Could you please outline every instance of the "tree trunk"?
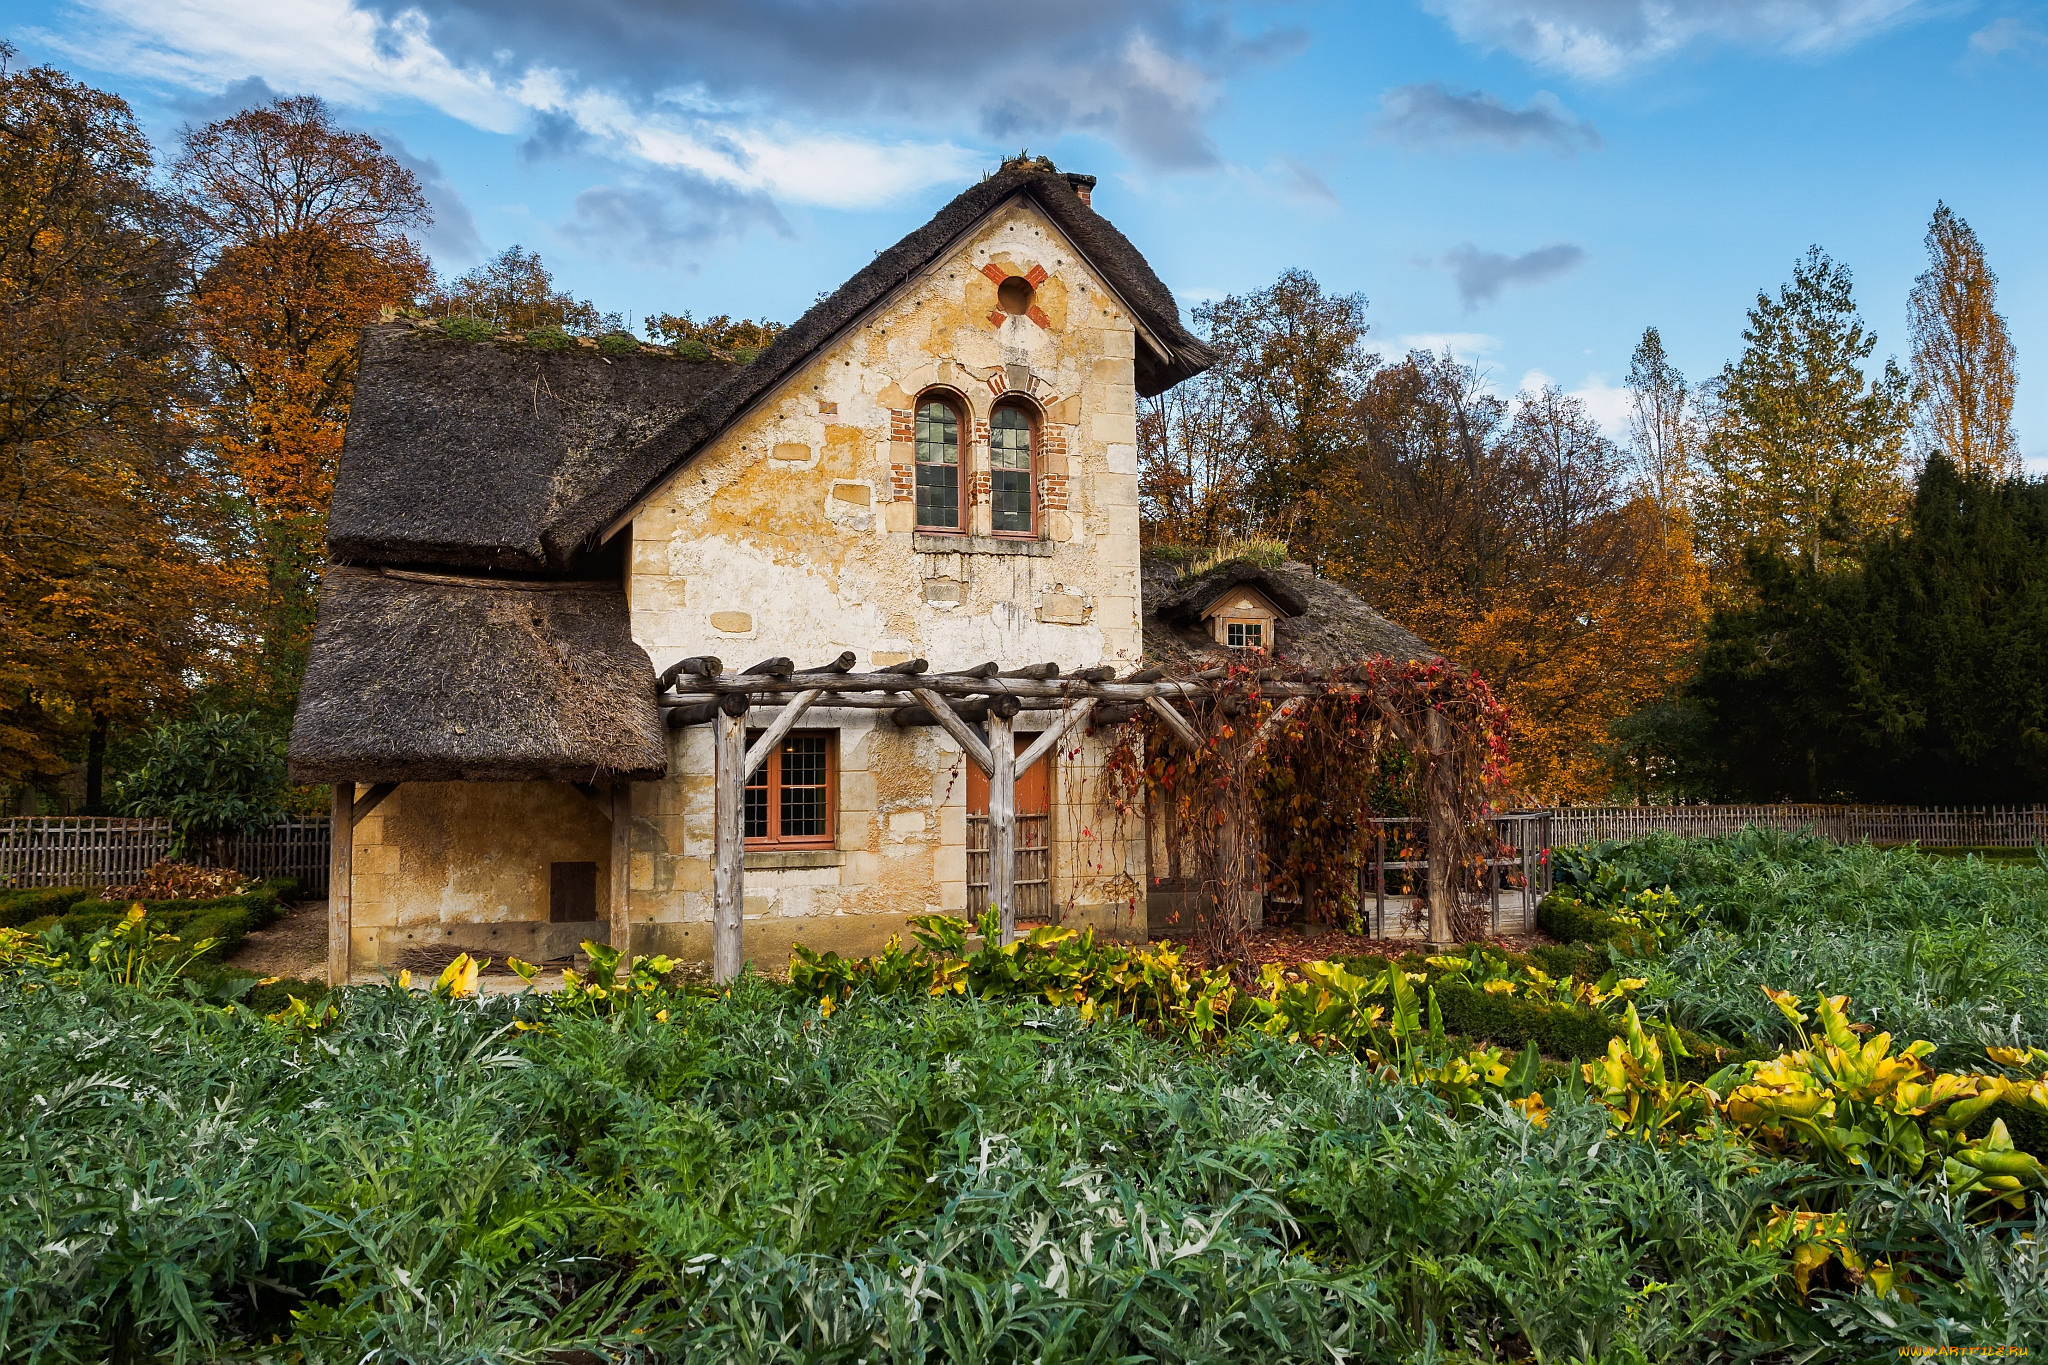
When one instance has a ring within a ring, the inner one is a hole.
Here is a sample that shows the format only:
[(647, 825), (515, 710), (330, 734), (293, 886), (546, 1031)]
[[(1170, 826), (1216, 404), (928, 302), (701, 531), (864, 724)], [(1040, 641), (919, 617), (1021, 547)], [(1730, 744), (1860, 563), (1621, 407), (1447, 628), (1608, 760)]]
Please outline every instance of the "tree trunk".
[(1431, 709), (1427, 717), (1425, 734), (1428, 768), (1424, 781), (1428, 836), (1429, 945), (1434, 952), (1449, 948), (1458, 941), (1454, 923), (1459, 868), (1458, 855), (1463, 843), (1459, 812), (1449, 798), (1450, 776), (1445, 755), (1449, 746), (1447, 728), (1441, 713)]
[(104, 815), (104, 771), (109, 732), (109, 720), (103, 715), (96, 715), (88, 746), (86, 769), (85, 814), (93, 816)]

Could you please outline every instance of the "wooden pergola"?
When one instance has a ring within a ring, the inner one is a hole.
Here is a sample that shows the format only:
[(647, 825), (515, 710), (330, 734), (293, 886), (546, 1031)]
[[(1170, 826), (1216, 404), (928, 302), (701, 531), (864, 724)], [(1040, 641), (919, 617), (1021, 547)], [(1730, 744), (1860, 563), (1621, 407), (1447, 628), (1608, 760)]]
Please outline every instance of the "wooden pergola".
[[(923, 658), (857, 674), (851, 650), (825, 665), (799, 670), (788, 657), (768, 658), (738, 673), (727, 673), (716, 656), (691, 656), (672, 665), (658, 678), (657, 699), (670, 728), (709, 724), (714, 744), (713, 968), (715, 980), (728, 981), (741, 972), (744, 889), (744, 793), (748, 777), (812, 708), (886, 710), (897, 727), (939, 726), (989, 779), (990, 892), (1005, 943), (1016, 937), (1015, 850), (1015, 780), (1092, 716), (1100, 723), (1118, 723), (1145, 708), (1183, 745), (1198, 750), (1205, 741), (1180, 708), (1216, 699), (1207, 683), (1228, 673), (1221, 665), (1177, 681), (1150, 667), (1120, 678), (1106, 665), (1064, 674), (1053, 662), (1005, 669), (998, 663), (934, 673)], [(329, 981), (347, 982), (351, 968), (349, 881), (353, 827), (397, 785), (380, 783), (359, 796), (343, 782), (335, 787), (329, 947)], [(585, 792), (610, 818), (613, 874), (609, 902), (610, 941), (630, 958), (629, 845), (630, 783)], [(1362, 693), (1353, 670), (1319, 681), (1289, 680), (1274, 670), (1260, 673), (1260, 696), (1278, 701), (1250, 740), (1257, 745), (1307, 698)], [(1015, 720), (1025, 711), (1053, 712), (1053, 719), (1021, 754), (1015, 751)], [(747, 717), (757, 708), (777, 708), (751, 746), (746, 743)]]

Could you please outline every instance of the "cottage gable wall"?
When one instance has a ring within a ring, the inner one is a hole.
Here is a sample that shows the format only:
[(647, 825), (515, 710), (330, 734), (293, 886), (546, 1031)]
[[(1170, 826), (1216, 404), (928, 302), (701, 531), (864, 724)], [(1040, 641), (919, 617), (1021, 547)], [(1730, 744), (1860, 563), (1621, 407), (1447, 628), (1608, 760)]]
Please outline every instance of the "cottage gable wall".
[[(645, 503), (632, 522), (629, 589), (634, 636), (660, 668), (685, 655), (716, 654), (733, 670), (776, 654), (814, 665), (852, 649), (862, 670), (923, 656), (939, 667), (1055, 661), (1068, 670), (1105, 663), (1135, 668), (1141, 646), (1134, 359), (1138, 339), (1130, 312), (1046, 216), (1021, 199), (1000, 209), (764, 399)], [(879, 712), (834, 711), (806, 721), (838, 731), (838, 846), (829, 856), (749, 854), (747, 954), (772, 962), (792, 942), (855, 949), (874, 947), (910, 913), (968, 911), (964, 755), (935, 728), (897, 729)], [(708, 953), (711, 818), (709, 734), (701, 728), (671, 734), (670, 779), (637, 787), (632, 875), (636, 952)], [(1065, 756), (1054, 782), (1055, 895), (1074, 922), (1112, 923), (1140, 832), (1106, 853), (1093, 816), (1096, 744)], [(954, 394), (969, 418), (962, 442), (967, 535), (935, 535), (914, 529), (912, 417), (918, 397), (935, 388)], [(987, 435), (991, 410), (1004, 395), (1025, 397), (1039, 414), (1039, 539), (1019, 542), (990, 536)], [(1027, 313), (1002, 311), (997, 281), (1019, 275), (1037, 286)]]

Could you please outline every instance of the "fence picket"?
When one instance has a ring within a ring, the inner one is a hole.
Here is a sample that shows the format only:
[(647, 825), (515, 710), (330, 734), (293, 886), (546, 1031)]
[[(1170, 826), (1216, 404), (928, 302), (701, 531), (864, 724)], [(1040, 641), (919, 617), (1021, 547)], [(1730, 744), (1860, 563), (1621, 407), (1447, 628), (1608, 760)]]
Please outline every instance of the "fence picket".
[[(0, 819), (0, 888), (120, 885), (138, 879), (149, 866), (168, 857), (174, 839), (169, 821), (158, 819), (105, 817), (15, 817)], [(286, 819), (237, 837), (229, 843), (229, 864), (254, 878), (293, 877), (309, 897), (326, 895), (330, 820), (319, 817)]]

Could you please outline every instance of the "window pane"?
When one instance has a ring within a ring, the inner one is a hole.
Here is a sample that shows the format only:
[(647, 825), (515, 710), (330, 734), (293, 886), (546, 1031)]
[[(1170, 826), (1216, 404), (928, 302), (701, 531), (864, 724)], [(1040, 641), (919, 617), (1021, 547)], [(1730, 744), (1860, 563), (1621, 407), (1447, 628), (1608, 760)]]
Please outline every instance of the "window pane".
[(744, 837), (748, 839), (764, 839), (769, 837), (768, 806), (768, 790), (764, 787), (748, 787), (745, 792), (743, 819)]
[(950, 465), (920, 464), (915, 469), (917, 526), (929, 528), (958, 529), (959, 523), (958, 468)]
[(999, 532), (1030, 532), (1032, 528), (1031, 495), (1031, 479), (1028, 470), (1023, 472), (998, 468), (991, 473), (991, 486), (993, 503), (992, 529)]
[(1030, 422), (1026, 414), (1013, 407), (996, 409), (991, 422), (991, 464), (994, 469), (1030, 470)]
[(922, 405), (918, 412), (916, 427), (916, 461), (920, 464), (936, 464), (957, 466), (959, 437), (957, 417), (952, 408), (942, 403), (933, 402)]
[(782, 785), (780, 808), (781, 836), (785, 838), (821, 837), (827, 834), (827, 739), (823, 736), (798, 736), (786, 741), (781, 751)]
[(1244, 625), (1236, 623), (1228, 623), (1226, 627), (1226, 643), (1232, 647), (1241, 647), (1245, 645)]

